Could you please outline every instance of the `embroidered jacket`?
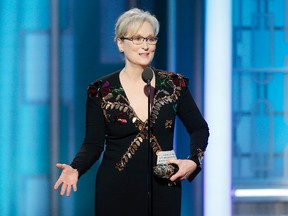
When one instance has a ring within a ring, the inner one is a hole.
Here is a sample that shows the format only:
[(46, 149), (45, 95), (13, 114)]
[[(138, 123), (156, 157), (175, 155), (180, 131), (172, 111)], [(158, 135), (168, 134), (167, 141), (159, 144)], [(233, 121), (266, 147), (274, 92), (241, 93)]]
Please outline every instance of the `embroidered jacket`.
[[(143, 122), (136, 114), (131, 106), (119, 79), (119, 71), (91, 83), (88, 87), (88, 92), (86, 108), (86, 135), (82, 147), (74, 159), (71, 165), (78, 170), (80, 175), (86, 172), (100, 156), (106, 143), (106, 147), (102, 163), (108, 167), (113, 167), (119, 172), (125, 170), (127, 166), (140, 163), (143, 156), (143, 149), (147, 148), (147, 135), (148, 121)], [(173, 149), (173, 139), (176, 116), (180, 118), (184, 125), (190, 135), (190, 155), (194, 158), (202, 157), (207, 145), (207, 140), (209, 135), (207, 123), (203, 118), (196, 105), (190, 93), (188, 86), (188, 79), (179, 74), (153, 69), (156, 77), (156, 84), (151, 113), (151, 134), (150, 143), (154, 153), (153, 158), (155, 164), (157, 151)]]

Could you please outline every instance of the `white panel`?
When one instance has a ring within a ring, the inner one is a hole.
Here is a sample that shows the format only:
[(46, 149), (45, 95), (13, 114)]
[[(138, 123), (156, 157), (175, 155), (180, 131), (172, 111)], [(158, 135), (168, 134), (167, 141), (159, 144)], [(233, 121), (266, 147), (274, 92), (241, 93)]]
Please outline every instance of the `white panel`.
[(206, 0), (206, 30), (205, 53), (205, 117), (209, 125), (210, 131), (210, 137), (205, 159), (204, 176), (204, 196), (205, 216), (231, 216), (231, 157), (231, 29), (231, 0)]

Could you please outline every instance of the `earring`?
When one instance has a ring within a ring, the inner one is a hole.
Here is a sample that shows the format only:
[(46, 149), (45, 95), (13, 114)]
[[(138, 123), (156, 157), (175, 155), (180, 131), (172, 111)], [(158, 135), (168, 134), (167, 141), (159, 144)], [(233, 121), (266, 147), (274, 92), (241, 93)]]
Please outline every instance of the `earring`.
[(123, 52), (122, 48), (121, 50), (120, 48), (120, 52)]

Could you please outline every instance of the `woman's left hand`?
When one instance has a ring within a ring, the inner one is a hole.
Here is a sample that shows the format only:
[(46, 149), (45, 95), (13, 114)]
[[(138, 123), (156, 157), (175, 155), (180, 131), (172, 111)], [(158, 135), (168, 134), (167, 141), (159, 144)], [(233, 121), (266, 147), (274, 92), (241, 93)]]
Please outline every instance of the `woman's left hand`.
[(170, 160), (169, 163), (171, 163), (176, 164), (179, 168), (178, 172), (171, 176), (169, 180), (172, 182), (174, 182), (188, 179), (191, 174), (196, 170), (197, 166), (197, 165), (194, 161), (187, 159), (182, 160), (178, 159), (179, 160)]

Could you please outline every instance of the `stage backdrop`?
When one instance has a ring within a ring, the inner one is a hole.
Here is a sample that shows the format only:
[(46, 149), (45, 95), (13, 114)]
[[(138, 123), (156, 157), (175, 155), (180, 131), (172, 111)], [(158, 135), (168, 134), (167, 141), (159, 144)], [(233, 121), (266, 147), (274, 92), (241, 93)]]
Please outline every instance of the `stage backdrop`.
[[(139, 0), (87, 0), (83, 1), (69, 0), (0, 0), (0, 158), (1, 162), (0, 193), (0, 215), (7, 216), (25, 215), (29, 216), (86, 215), (92, 215), (94, 210), (94, 193), (95, 175), (99, 162), (85, 175), (81, 179), (78, 186), (78, 192), (69, 198), (59, 196), (59, 192), (53, 190), (55, 178), (59, 173), (55, 166), (56, 162), (69, 163), (80, 146), (84, 138), (85, 120), (85, 105), (87, 85), (99, 77), (122, 67), (123, 61), (113, 41), (114, 25), (116, 18), (123, 12), (131, 7), (139, 7), (152, 12), (159, 18), (161, 24), (156, 56), (153, 65), (158, 68), (165, 69), (180, 73), (190, 78), (190, 88), (200, 108), (202, 108), (203, 78), (203, 33), (204, 1), (181, 1), (171, 0), (167, 1)], [(191, 184), (184, 182), (183, 187), (183, 195), (182, 216), (202, 215), (202, 174)], [(189, 140), (179, 121), (175, 141), (175, 146), (179, 158), (186, 158), (188, 154)]]
[(233, 5), (233, 126), (233, 171), (232, 175), (234, 195), (234, 215), (287, 215), (288, 210), (287, 205), (288, 197), (287, 191), (283, 191), (288, 185), (288, 116), (288, 9), (288, 0), (271, 1), (259, 0), (252, 1), (248, 0), (234, 0)]

